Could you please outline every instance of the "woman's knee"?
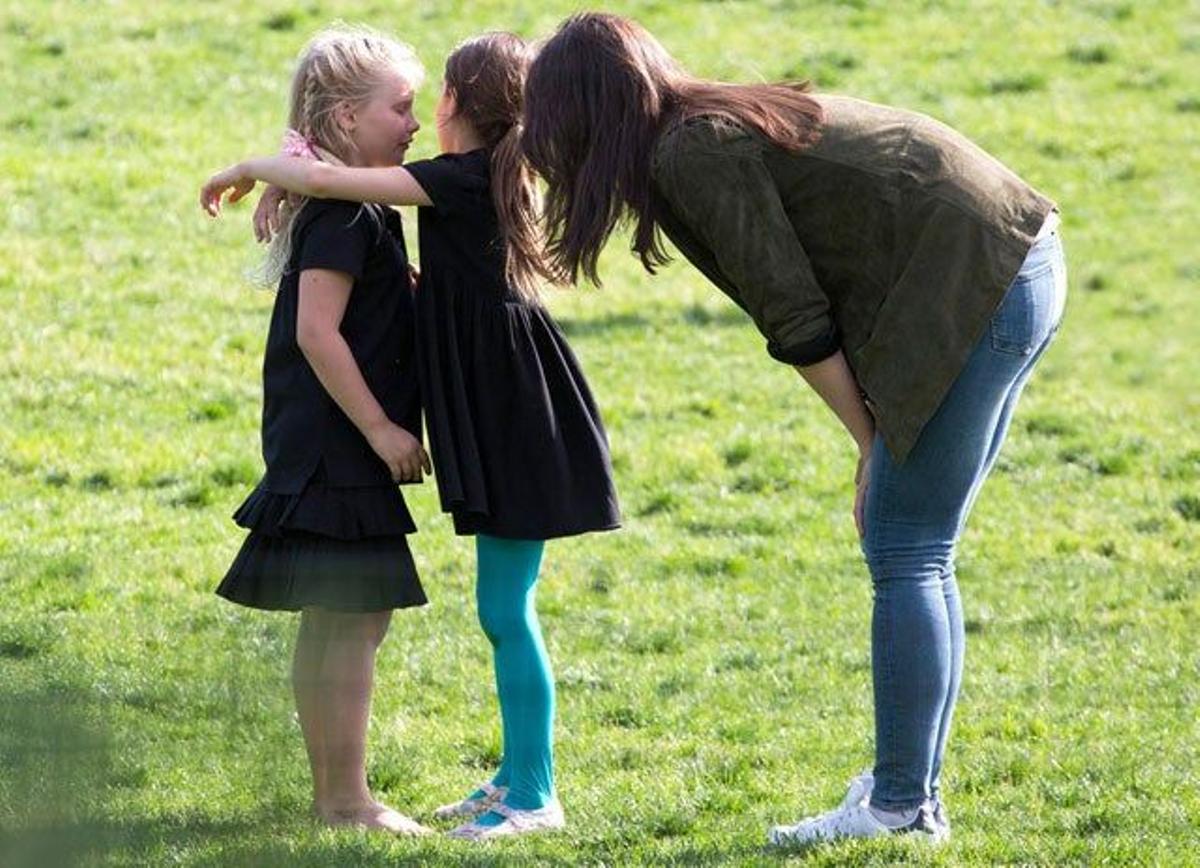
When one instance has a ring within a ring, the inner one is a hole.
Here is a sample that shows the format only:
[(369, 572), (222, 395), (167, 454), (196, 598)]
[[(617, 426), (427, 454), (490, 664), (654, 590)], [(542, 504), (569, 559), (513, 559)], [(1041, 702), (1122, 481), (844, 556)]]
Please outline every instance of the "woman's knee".
[(864, 540), (863, 553), (875, 586), (884, 584), (907, 581), (912, 582), (940, 581), (955, 571), (955, 544), (953, 540), (895, 543), (883, 544), (876, 540), (869, 544)]

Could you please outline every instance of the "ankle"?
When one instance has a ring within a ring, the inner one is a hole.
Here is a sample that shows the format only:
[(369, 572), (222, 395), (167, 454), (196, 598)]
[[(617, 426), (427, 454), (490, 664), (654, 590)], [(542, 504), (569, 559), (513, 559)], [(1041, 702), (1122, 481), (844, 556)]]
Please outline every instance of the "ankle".
[(914, 821), (921, 807), (917, 806), (905, 809), (882, 808), (869, 804), (868, 808), (873, 817), (883, 825), (893, 829), (906, 826)]
[(334, 812), (341, 813), (363, 809), (374, 804), (376, 802), (368, 791), (349, 791), (348, 792), (327, 794), (320, 800), (314, 803), (319, 812), (326, 813)]

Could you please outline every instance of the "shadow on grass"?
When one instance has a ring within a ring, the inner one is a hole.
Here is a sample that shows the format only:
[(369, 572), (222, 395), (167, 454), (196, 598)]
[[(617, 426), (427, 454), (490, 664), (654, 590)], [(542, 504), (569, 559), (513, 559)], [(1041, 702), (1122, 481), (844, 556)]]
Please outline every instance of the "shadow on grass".
[(643, 330), (650, 326), (651, 320), (639, 313), (622, 313), (620, 314), (609, 314), (599, 317), (588, 318), (556, 317), (555, 321), (563, 333), (569, 337), (604, 335), (614, 331), (633, 330)]
[[(111, 817), (114, 789), (142, 782), (127, 780), (117, 756), (118, 742), (110, 728), (106, 706), (87, 689), (55, 686), (23, 690), (0, 690), (0, 864), (8, 868), (44, 868), (123, 861), (132, 864), (148, 864), (145, 854), (205, 849), (215, 843), (253, 840), (259, 830), (279, 827), (288, 811), (278, 806), (268, 806), (264, 816), (215, 818), (198, 815), (169, 815), (125, 820)], [(279, 859), (254, 864), (282, 864), (282, 850)]]
[[(62, 825), (39, 825), (0, 832), (0, 863), (10, 868), (57, 868), (85, 864), (106, 864), (113, 861), (129, 864), (149, 864), (167, 861), (167, 853), (202, 850), (219, 842), (242, 841), (252, 838), (255, 832), (263, 827), (263, 820), (250, 818), (223, 821), (197, 816), (176, 816), (133, 822), (109, 822), (85, 819)], [(285, 848), (258, 847), (255, 854), (246, 853), (245, 865), (281, 865), (288, 861)]]
[(711, 309), (700, 304), (692, 304), (680, 312), (651, 308), (647, 311), (635, 313), (612, 313), (590, 318), (556, 317), (556, 323), (567, 337), (601, 336), (623, 331), (642, 331), (658, 326), (672, 326), (681, 322), (686, 325), (713, 328), (744, 327), (750, 322), (744, 313), (736, 308), (730, 307)]
[(304, 806), (278, 797), (247, 811), (229, 812), (190, 807), (160, 814), (128, 794), (148, 793), (152, 784), (136, 766), (130, 771), (131, 746), (113, 726), (110, 701), (88, 687), (33, 686), (18, 690), (0, 685), (0, 867), (11, 868), (70, 868), (77, 865), (137, 865), (184, 864), (233, 866), (498, 865), (567, 866), (583, 861), (683, 865), (772, 864), (780, 856), (754, 844), (691, 841), (691, 831), (664, 840), (652, 827), (631, 830), (632, 839), (594, 844), (572, 841), (570, 828), (565, 835), (480, 845), (448, 840), (440, 835), (414, 840), (352, 830), (328, 831), (307, 820)]

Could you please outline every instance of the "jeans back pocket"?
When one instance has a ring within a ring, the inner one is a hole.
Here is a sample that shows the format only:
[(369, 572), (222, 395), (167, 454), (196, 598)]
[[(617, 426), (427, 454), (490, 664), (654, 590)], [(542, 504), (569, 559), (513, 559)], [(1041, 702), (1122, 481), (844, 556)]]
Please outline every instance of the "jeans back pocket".
[(1054, 279), (1052, 269), (1048, 266), (1034, 275), (1019, 275), (1011, 285), (998, 309), (991, 319), (991, 342), (994, 350), (1015, 355), (1026, 356), (1031, 355), (1040, 343), (1043, 336), (1038, 333), (1038, 311), (1040, 282)]

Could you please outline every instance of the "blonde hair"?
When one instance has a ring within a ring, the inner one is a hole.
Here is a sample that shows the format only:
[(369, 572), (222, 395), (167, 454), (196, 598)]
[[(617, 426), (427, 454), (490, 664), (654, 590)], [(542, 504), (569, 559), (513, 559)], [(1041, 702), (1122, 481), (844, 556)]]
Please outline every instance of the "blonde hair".
[[(339, 165), (346, 164), (353, 147), (350, 137), (338, 122), (337, 111), (343, 105), (358, 106), (368, 101), (387, 73), (396, 72), (416, 90), (424, 80), (424, 69), (411, 46), (365, 26), (338, 23), (316, 34), (301, 51), (292, 81), (288, 126), (306, 139), (321, 160)], [(260, 275), (262, 282), (274, 285), (286, 270), (292, 251), (292, 229), (296, 217), (307, 201), (306, 197), (290, 195), (281, 207), (279, 229), (270, 247)]]

